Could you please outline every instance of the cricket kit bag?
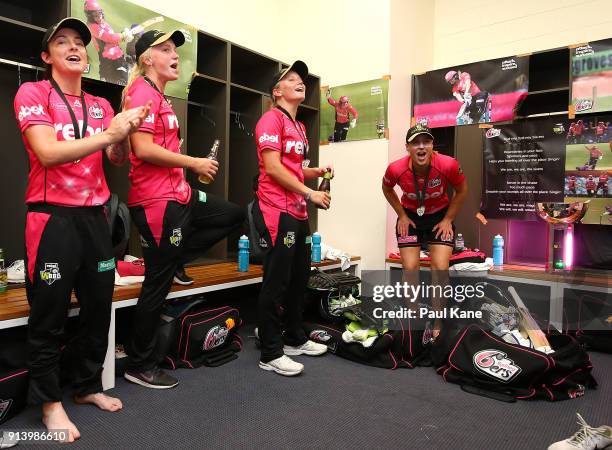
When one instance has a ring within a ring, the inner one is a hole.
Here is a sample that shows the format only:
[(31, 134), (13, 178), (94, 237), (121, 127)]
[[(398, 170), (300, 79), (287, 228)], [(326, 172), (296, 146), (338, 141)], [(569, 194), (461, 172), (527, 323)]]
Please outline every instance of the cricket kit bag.
[(548, 354), (523, 346), (507, 342), (476, 324), (471, 324), (458, 333), (442, 332), (438, 338), (435, 347), (451, 348), (444, 363), (437, 368), (437, 372), (448, 382), (459, 384), (465, 390), (501, 400), (510, 401), (514, 399), (546, 399), (550, 401), (566, 400), (584, 395), (585, 389), (597, 387), (597, 383), (591, 374), (592, 366), (588, 355), (577, 341), (569, 335), (557, 334), (548, 334), (548, 339), (554, 352)]
[(201, 299), (177, 305), (173, 304), (167, 305), (161, 316), (161, 324), (159, 328), (156, 349), (156, 355), (162, 366), (169, 369), (186, 368), (194, 368), (204, 365), (213, 367), (221, 365), (236, 359), (242, 347), (241, 339), (236, 332), (237, 327), (242, 323), (237, 309), (229, 306), (213, 307), (203, 305), (205, 300)]
[(328, 273), (316, 269), (312, 270), (307, 285), (306, 302), (315, 305), (317, 312), (317, 316), (325, 322), (344, 322), (343, 313), (348, 310), (351, 310), (359, 304), (359, 286), (361, 282), (360, 278), (346, 272)]
[(0, 349), (0, 425), (19, 414), (27, 406), (28, 372), (26, 365), (26, 331), (24, 326), (17, 329), (3, 330), (0, 336), (0, 341), (3, 345)]

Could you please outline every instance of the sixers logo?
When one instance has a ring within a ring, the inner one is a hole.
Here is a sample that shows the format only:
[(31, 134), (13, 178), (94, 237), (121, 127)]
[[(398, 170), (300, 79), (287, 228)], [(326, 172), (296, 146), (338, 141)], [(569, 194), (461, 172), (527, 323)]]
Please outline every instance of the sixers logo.
[(91, 118), (96, 119), (103, 119), (104, 117), (104, 112), (97, 102), (90, 106), (88, 111)]
[(330, 340), (331, 336), (328, 332), (324, 330), (317, 329), (312, 331), (311, 331), (309, 335), (309, 338), (315, 341), (322, 342), (326, 342)]
[(593, 108), (593, 101), (590, 99), (580, 99), (576, 101), (575, 106), (575, 110), (576, 112), (580, 112), (590, 110)]
[(431, 188), (435, 188), (441, 185), (441, 180), (440, 178), (436, 178), (431, 180), (428, 182), (428, 187)]
[(495, 137), (500, 136), (502, 130), (494, 128), (489, 128), (491, 129), (488, 129), (485, 135), (486, 135), (486, 137), (490, 139), (491, 138)]
[(507, 357), (507, 354), (499, 350), (492, 349), (488, 349), (477, 352), (473, 357), (473, 362), (476, 369), (485, 374), (506, 383), (510, 382), (514, 378), (521, 372), (521, 368), (515, 364), (512, 360)]
[(204, 351), (213, 349), (222, 345), (226, 340), (229, 333), (229, 329), (224, 326), (217, 325), (209, 330), (204, 340), (203, 345), (203, 349)]

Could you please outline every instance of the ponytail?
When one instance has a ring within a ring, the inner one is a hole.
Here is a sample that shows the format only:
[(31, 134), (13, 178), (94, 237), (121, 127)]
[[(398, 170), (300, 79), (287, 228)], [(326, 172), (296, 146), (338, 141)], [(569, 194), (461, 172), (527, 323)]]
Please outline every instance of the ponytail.
[(146, 73), (146, 66), (144, 63), (144, 58), (150, 57), (150, 49), (147, 49), (139, 58), (136, 64), (132, 68), (129, 73), (128, 79), (127, 83), (122, 92), (121, 105), (123, 109), (125, 98), (130, 87), (138, 77), (144, 76)]

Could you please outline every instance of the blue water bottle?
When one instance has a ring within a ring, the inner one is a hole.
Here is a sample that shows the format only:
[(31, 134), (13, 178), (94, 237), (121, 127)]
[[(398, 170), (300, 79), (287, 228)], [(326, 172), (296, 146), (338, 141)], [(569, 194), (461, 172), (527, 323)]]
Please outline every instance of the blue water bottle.
[(311, 253), (311, 259), (313, 263), (320, 263), (321, 261), (321, 235), (317, 232), (316, 232), (312, 234), (311, 244), (312, 242)]
[(246, 235), (242, 235), (239, 240), (238, 247), (238, 271), (243, 272), (248, 272), (249, 268), (249, 240)]
[(503, 266), (504, 256), (504, 240), (502, 236), (498, 234), (494, 237), (493, 242), (493, 262), (494, 266), (499, 266), (499, 267)]

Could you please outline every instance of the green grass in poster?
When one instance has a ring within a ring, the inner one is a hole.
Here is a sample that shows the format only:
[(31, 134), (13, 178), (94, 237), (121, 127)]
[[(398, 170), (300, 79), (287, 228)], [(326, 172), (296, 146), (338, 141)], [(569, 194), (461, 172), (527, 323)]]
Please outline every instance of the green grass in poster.
[[(331, 88), (331, 95), (336, 101), (342, 96), (348, 96), (351, 104), (358, 114), (357, 124), (355, 128), (350, 128), (347, 135), (347, 141), (374, 139), (380, 138), (377, 132), (377, 124), (383, 122), (386, 131), (388, 124), (387, 110), (388, 106), (388, 80), (380, 79), (350, 84)], [(320, 141), (327, 141), (334, 131), (335, 119), (335, 108), (328, 103), (324, 91), (321, 95), (320, 126)]]
[(588, 210), (580, 223), (589, 224), (608, 225), (612, 225), (611, 215), (603, 215), (606, 211), (606, 207), (612, 207), (612, 198), (592, 198), (590, 199), (586, 197), (564, 197), (564, 203), (583, 202), (589, 200)]
[[(155, 12), (123, 0), (97, 0), (104, 13), (104, 19), (112, 28), (115, 33), (120, 33), (124, 30), (159, 16), (163, 17), (163, 21), (151, 25), (145, 30), (158, 29), (165, 32), (179, 29), (185, 33), (186, 43), (178, 49), (180, 68), (179, 80), (168, 83), (165, 90), (166, 95), (179, 98), (187, 98), (187, 89), (197, 65), (197, 30), (192, 26), (184, 24)], [(99, 66), (99, 56), (93, 41), (87, 47), (91, 71), (83, 76), (95, 79), (100, 79)], [(81, 0), (71, 2), (71, 15), (80, 19), (87, 23), (87, 18), (83, 8), (84, 2)], [(125, 54), (126, 43), (124, 42), (118, 45)]]
[(603, 153), (602, 159), (598, 161), (595, 170), (612, 170), (612, 152), (607, 141), (606, 143), (594, 144), (574, 144), (566, 146), (566, 159), (565, 170), (570, 171), (577, 170), (576, 168), (587, 164), (589, 160), (589, 153), (585, 147), (585, 145), (597, 145)]

